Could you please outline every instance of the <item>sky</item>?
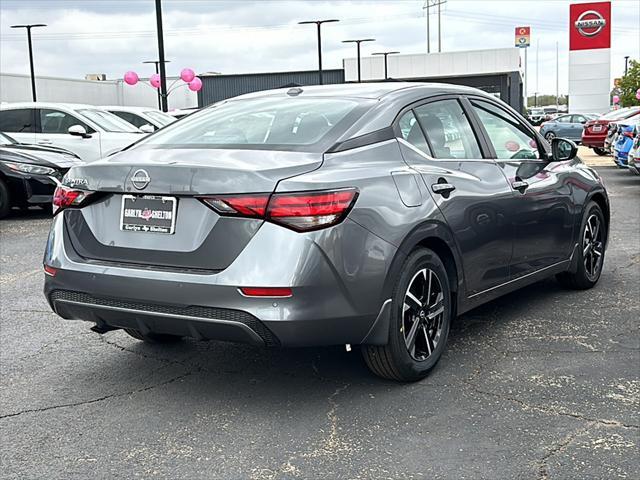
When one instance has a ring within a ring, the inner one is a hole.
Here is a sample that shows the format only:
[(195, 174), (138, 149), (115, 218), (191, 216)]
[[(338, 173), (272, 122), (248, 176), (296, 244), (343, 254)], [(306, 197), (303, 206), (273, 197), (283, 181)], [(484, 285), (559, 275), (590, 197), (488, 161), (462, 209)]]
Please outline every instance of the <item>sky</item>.
[[(423, 9), (424, 0), (371, 0), (367, 1), (327, 0), (254, 1), (178, 0), (163, 0), (163, 17), (168, 75), (176, 74), (186, 66), (200, 72), (240, 73), (297, 70), (313, 70), (317, 68), (315, 25), (298, 25), (297, 21), (336, 18), (341, 21), (323, 26), (323, 68), (341, 68), (343, 58), (356, 56), (354, 46), (341, 43), (343, 39), (372, 37), (377, 41), (362, 45), (362, 56), (378, 51), (396, 50), (402, 53), (426, 53), (426, 20)], [(9, 25), (25, 23), (46, 23), (47, 27), (33, 30), (34, 60), (37, 75), (80, 78), (89, 73), (105, 73), (108, 78), (121, 78), (126, 70), (134, 70), (142, 77), (153, 73), (153, 66), (140, 63), (158, 58), (154, 0), (0, 0), (0, 72), (29, 74), (27, 42), (24, 30), (11, 29)], [(559, 74), (560, 94), (568, 90), (568, 28), (569, 0), (449, 0), (441, 9), (442, 52), (513, 46), (515, 26), (530, 25), (532, 29), (532, 45), (528, 52), (528, 93), (555, 94), (556, 76), (556, 41), (559, 46)], [(612, 0), (612, 78), (621, 76), (624, 69), (624, 55), (640, 59), (640, 0)], [(437, 15), (431, 14), (432, 50), (437, 49)]]

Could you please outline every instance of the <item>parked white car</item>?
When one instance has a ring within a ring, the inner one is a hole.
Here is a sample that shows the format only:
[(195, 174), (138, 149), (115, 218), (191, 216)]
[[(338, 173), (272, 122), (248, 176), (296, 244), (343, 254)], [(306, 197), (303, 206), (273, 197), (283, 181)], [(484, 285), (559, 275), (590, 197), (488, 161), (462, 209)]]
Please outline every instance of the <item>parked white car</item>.
[(146, 134), (129, 123), (98, 107), (89, 105), (37, 102), (27, 102), (23, 103), (8, 103), (0, 105), (0, 132), (7, 133), (21, 143), (48, 145), (64, 148), (74, 153), (85, 162), (92, 162), (120, 150), (142, 138)]
[(117, 116), (147, 133), (150, 133), (175, 121), (176, 118), (161, 111), (156, 109), (145, 107), (123, 106), (102, 106), (101, 108)]

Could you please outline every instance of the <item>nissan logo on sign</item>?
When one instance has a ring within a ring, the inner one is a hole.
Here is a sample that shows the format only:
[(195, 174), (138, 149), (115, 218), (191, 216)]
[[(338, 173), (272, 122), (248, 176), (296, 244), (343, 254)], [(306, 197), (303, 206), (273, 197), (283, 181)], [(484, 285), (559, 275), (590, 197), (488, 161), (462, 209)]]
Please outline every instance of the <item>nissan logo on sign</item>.
[(589, 10), (582, 13), (575, 22), (575, 27), (582, 36), (591, 37), (596, 35), (602, 31), (606, 25), (606, 20), (600, 13), (594, 10)]
[(146, 170), (142, 169), (137, 169), (134, 173), (130, 180), (133, 185), (136, 189), (141, 190), (147, 187), (151, 180)]

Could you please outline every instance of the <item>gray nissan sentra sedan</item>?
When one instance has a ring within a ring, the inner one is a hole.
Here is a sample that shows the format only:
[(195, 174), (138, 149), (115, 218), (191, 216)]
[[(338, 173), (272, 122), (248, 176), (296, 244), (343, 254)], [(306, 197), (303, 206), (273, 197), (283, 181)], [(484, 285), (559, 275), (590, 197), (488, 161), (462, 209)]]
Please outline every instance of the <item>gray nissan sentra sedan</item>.
[(443, 354), (452, 318), (496, 297), (554, 274), (563, 286), (581, 289), (593, 288), (601, 275), (608, 233), (609, 201), (598, 174), (578, 160), (574, 143), (556, 138), (549, 146), (519, 114), (499, 100), (476, 89), (439, 84), (376, 83), (283, 89), (244, 95), (210, 107), (162, 129), (113, 157), (71, 169), (54, 195), (54, 219), (44, 257), (45, 294), (53, 310), (63, 318), (90, 321), (98, 334), (120, 328), (139, 340), (165, 343), (187, 337), (245, 342), (265, 346), (360, 345), (368, 367), (381, 376), (406, 382), (423, 378)]

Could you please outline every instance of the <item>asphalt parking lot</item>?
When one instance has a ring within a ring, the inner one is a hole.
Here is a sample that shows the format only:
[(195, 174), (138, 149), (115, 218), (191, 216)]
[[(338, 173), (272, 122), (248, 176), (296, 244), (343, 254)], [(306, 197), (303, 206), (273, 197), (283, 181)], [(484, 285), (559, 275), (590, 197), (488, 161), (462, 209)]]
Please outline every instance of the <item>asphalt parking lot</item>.
[(7, 479), (64, 478), (213, 478), (235, 479), (327, 478), (582, 479), (640, 478), (640, 296), (640, 178), (613, 167), (598, 167), (608, 186), (612, 203), (612, 229), (603, 275), (597, 288), (584, 292), (565, 291), (552, 278), (476, 309), (457, 320), (450, 335), (448, 349), (437, 368), (422, 382), (406, 385), (382, 381), (370, 375), (357, 351), (346, 353), (343, 348), (272, 350), (216, 342), (200, 343), (188, 340), (173, 346), (147, 346), (118, 331), (101, 336), (90, 331), (88, 323), (63, 321), (51, 313), (42, 295), (42, 253), (50, 220), (36, 209), (1, 222), (0, 313), (0, 417), (2, 477)]

